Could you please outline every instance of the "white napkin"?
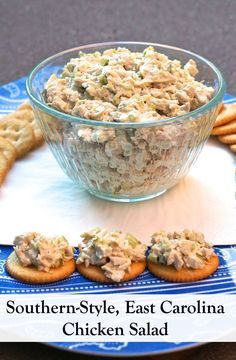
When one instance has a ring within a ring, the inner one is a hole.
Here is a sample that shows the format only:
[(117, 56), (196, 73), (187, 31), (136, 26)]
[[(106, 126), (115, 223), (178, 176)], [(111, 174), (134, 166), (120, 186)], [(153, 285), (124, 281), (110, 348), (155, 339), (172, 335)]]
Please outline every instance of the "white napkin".
[(111, 202), (99, 199), (91, 195), (74, 184), (61, 170), (50, 152), (49, 148), (45, 145), (31, 153), (26, 157), (15, 164), (8, 175), (0, 191), (0, 244), (12, 244), (15, 236), (23, 232), (36, 231), (51, 235), (62, 234), (66, 236), (72, 245), (76, 246), (80, 240), (80, 233), (95, 226), (99, 226), (131, 232), (147, 244), (150, 242), (150, 235), (158, 229), (162, 229), (171, 231), (187, 228), (198, 230), (203, 232), (208, 240), (216, 244), (236, 244), (236, 228), (235, 223), (236, 215), (234, 195), (234, 158), (232, 153), (215, 139), (211, 139), (204, 148), (199, 158), (189, 174), (184, 180), (161, 196), (151, 200), (133, 204)]

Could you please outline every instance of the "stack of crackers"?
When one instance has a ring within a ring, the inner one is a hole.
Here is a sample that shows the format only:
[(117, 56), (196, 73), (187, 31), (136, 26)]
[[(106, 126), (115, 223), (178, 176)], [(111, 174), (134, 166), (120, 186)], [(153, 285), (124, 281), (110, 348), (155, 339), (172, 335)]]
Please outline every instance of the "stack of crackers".
[(230, 149), (234, 152), (236, 153), (236, 103), (232, 104), (228, 104), (222, 105), (222, 107), (214, 125), (213, 129), (211, 134), (214, 135), (218, 136), (218, 139), (223, 143), (229, 145)]
[(43, 136), (41, 131), (37, 124), (31, 105), (27, 101), (21, 105), (12, 113), (0, 119), (0, 185), (2, 184), (9, 170), (12, 166), (16, 160), (24, 156), (31, 150), (42, 144), (43, 140)]

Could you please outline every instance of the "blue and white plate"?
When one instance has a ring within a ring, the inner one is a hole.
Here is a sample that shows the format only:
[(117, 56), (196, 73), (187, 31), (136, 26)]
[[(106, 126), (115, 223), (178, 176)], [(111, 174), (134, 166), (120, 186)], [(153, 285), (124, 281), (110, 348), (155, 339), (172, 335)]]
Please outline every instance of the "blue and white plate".
[[(12, 247), (0, 245), (0, 294), (32, 294), (39, 293), (43, 294), (52, 293), (82, 293), (87, 294), (128, 293), (176, 294), (187, 293), (211, 294), (218, 293), (236, 293), (236, 246), (220, 246), (216, 250), (220, 258), (220, 266), (217, 272), (212, 276), (205, 280), (188, 284), (180, 284), (170, 283), (158, 279), (153, 276), (147, 271), (133, 281), (115, 285), (106, 284), (102, 285), (87, 280), (77, 273), (72, 274), (68, 279), (51, 284), (45, 285), (27, 285), (15, 280), (8, 275), (5, 270), (5, 260), (12, 251)], [(195, 343), (130, 343), (126, 342), (114, 343), (110, 342), (88, 343), (81, 342), (77, 343), (61, 343), (48, 344), (65, 350), (88, 354), (93, 354), (99, 356), (117, 356), (122, 357), (152, 355), (177, 351), (200, 345)], [(0, 87), (0, 116), (9, 113), (19, 106), (20, 103), (27, 99), (25, 88), (25, 78), (20, 79)], [(225, 99), (226, 103), (236, 102), (236, 97), (226, 94)]]
[[(67, 279), (52, 284), (40, 285), (31, 285), (22, 283), (10, 277), (5, 270), (5, 260), (12, 251), (12, 246), (0, 246), (0, 294), (32, 294), (39, 293), (43, 294), (50, 293), (72, 293), (95, 294), (134, 293), (139, 294), (175, 294), (190, 293), (207, 294), (226, 293), (231, 294), (236, 293), (236, 246), (222, 246), (215, 248), (220, 260), (220, 266), (216, 273), (204, 280), (197, 282), (185, 284), (171, 283), (159, 279), (155, 277), (147, 270), (135, 280), (120, 284), (100, 284), (89, 281), (81, 276), (79, 273), (75, 273)], [(135, 356), (141, 356), (155, 354), (166, 353), (185, 349), (199, 345), (195, 343), (168, 343), (164, 342), (160, 343), (130, 343), (126, 342), (112, 343), (97, 342), (92, 343), (80, 342), (76, 343), (61, 342), (49, 344), (66, 350), (89, 354), (94, 354), (104, 356), (118, 356), (122, 357)]]

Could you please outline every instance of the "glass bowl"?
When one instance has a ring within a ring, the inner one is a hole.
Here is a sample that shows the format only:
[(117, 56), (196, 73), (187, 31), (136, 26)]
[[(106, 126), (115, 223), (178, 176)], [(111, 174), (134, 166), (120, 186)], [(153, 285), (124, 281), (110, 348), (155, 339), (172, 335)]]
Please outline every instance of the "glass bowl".
[[(70, 178), (92, 194), (105, 199), (123, 202), (134, 202), (148, 199), (158, 196), (179, 182), (189, 171), (191, 166), (197, 158), (211, 131), (225, 92), (225, 83), (220, 71), (210, 62), (200, 56), (185, 50), (174, 47), (159, 44), (128, 42), (113, 42), (82, 46), (64, 51), (48, 58), (35, 67), (28, 77), (26, 86), (28, 94), (44, 136), (53, 154), (61, 167)], [(208, 104), (186, 114), (172, 118), (155, 121), (150, 121), (135, 123), (121, 123), (94, 121), (70, 115), (59, 111), (47, 105), (42, 96), (44, 85), (52, 73), (61, 74), (63, 66), (73, 57), (77, 57), (79, 51), (88, 52), (103, 51), (110, 48), (119, 47), (125, 47), (133, 51), (142, 51), (149, 45), (170, 58), (180, 60), (183, 65), (191, 58), (196, 61), (199, 72), (197, 80), (204, 80), (205, 84), (214, 87), (215, 94)]]

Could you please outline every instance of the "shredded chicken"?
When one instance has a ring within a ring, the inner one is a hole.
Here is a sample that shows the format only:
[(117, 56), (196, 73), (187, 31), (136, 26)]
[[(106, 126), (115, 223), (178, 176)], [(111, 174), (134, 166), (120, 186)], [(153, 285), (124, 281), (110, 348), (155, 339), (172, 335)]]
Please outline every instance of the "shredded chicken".
[(139, 122), (169, 118), (184, 114), (205, 104), (211, 99), (214, 93), (214, 89), (205, 85), (201, 82), (195, 80), (198, 71), (195, 61), (190, 59), (183, 67), (179, 60), (171, 60), (163, 54), (159, 53), (152, 47), (148, 47), (142, 52), (132, 52), (126, 48), (109, 49), (102, 53), (98, 52), (86, 54), (81, 52), (79, 57), (71, 59), (65, 66), (61, 77), (57, 77), (54, 73), (49, 79), (45, 86), (45, 98), (47, 103), (60, 111), (85, 118), (101, 121), (120, 122)]
[(172, 265), (178, 270), (183, 267), (196, 269), (204, 267), (205, 261), (214, 255), (214, 251), (213, 246), (209, 242), (205, 241), (203, 233), (187, 230), (181, 232), (177, 232), (169, 233), (162, 231), (155, 233), (152, 237), (152, 244), (151, 250), (149, 254), (149, 259), (154, 262), (159, 262), (166, 265)]
[(20, 262), (24, 266), (35, 266), (38, 270), (48, 272), (53, 268), (57, 268), (61, 266), (66, 262), (73, 259), (73, 248), (69, 244), (67, 240), (62, 236), (58, 236), (50, 238), (35, 232), (31, 232), (16, 237), (14, 241), (14, 249), (17, 256)]
[(120, 282), (124, 276), (125, 272), (129, 272), (131, 267), (132, 262), (143, 261), (145, 257), (146, 246), (130, 234), (123, 234), (119, 231), (111, 232), (105, 229), (95, 228), (81, 235), (82, 239), (83, 239), (82, 244), (79, 245), (80, 251), (77, 261), (77, 263), (82, 263), (84, 262), (87, 267), (91, 264), (101, 266), (106, 276), (116, 282)]

